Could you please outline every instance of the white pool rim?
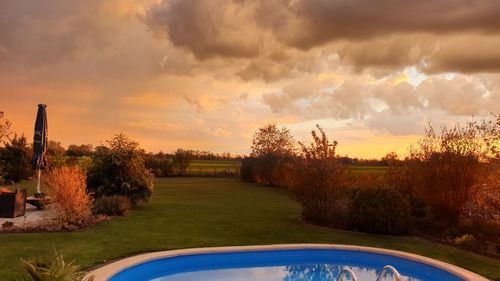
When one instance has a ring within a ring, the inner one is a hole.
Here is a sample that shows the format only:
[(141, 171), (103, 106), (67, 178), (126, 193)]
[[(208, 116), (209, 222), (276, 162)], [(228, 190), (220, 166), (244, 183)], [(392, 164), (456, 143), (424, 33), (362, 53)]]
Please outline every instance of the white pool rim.
[(277, 244), (275, 245), (243, 246), (209, 247), (203, 248), (194, 248), (146, 253), (124, 258), (102, 266), (89, 272), (87, 276), (93, 275), (95, 281), (106, 281), (116, 274), (128, 268), (144, 263), (155, 260), (180, 256), (200, 254), (223, 253), (254, 251), (285, 250), (315, 249), (338, 250), (359, 251), (378, 254), (383, 254), (414, 261), (439, 268), (467, 281), (487, 281), (489, 280), (475, 273), (451, 264), (426, 257), (401, 251), (380, 248), (350, 245), (328, 244)]

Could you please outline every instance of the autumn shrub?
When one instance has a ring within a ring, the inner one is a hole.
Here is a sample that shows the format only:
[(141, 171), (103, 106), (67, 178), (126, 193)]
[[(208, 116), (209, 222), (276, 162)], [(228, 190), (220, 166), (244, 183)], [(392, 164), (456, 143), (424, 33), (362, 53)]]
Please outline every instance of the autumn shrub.
[(393, 188), (381, 187), (374, 187), (370, 188), (363, 188), (358, 190), (352, 202), (351, 211), (351, 215), (353, 227), (364, 232), (380, 234), (404, 234), (408, 232), (411, 226), (411, 206), (405, 197)]
[(491, 162), (494, 157), (498, 157), (498, 143), (500, 139), (500, 116), (497, 123), (482, 121), (484, 123), (472, 122), (462, 125), (458, 124), (452, 128), (443, 127), (440, 134), (436, 133), (432, 127), (428, 128), (425, 136), (412, 151), (406, 167), (413, 176), (411, 189), (415, 196), (429, 204), (437, 220), (449, 226), (454, 226), (458, 225), (461, 211), (466, 203), (473, 194), (473, 188), (487, 183), (491, 167)]
[(321, 128), (317, 125), (320, 135), (312, 131), (313, 142), (309, 145), (300, 144), (302, 151), (300, 158), (297, 160), (295, 168), (293, 172), (295, 177), (294, 183), (290, 188), (291, 195), (302, 207), (302, 215), (305, 220), (324, 225), (341, 225), (345, 224), (345, 217), (338, 208), (341, 201), (346, 198), (348, 175), (347, 167), (340, 162), (335, 152), (337, 144), (337, 141), (330, 142)]
[(84, 171), (75, 166), (62, 166), (64, 167), (55, 168), (44, 173), (42, 179), (47, 193), (52, 199), (57, 211), (57, 216), (60, 222), (74, 224), (80, 223), (90, 216), (90, 210), (91, 198), (86, 189), (86, 176)]
[(145, 165), (141, 150), (138, 148), (138, 144), (128, 138), (124, 134), (119, 134), (107, 142), (108, 146), (97, 147), (93, 157), (92, 163), (88, 171), (87, 186), (88, 191), (93, 193), (95, 198), (99, 198), (105, 196), (120, 195), (128, 198), (132, 206), (148, 201), (153, 191), (153, 186), (152, 175)]
[(294, 178), (294, 173), (296, 157), (292, 155), (281, 156), (271, 155), (262, 155), (264, 156), (252, 157), (247, 157), (242, 160), (240, 171), (240, 176), (243, 182), (254, 182), (278, 187), (287, 188), (292, 185)]
[(116, 195), (111, 196), (105, 196), (98, 198), (93, 201), (92, 208), (92, 212), (95, 214), (102, 214), (110, 216), (122, 216), (128, 212), (131, 208), (131, 205), (127, 197)]
[(298, 158), (294, 155), (285, 155), (280, 158), (272, 171), (271, 180), (270, 185), (274, 186), (287, 189), (294, 185), (296, 179), (295, 170), (299, 167), (297, 166)]

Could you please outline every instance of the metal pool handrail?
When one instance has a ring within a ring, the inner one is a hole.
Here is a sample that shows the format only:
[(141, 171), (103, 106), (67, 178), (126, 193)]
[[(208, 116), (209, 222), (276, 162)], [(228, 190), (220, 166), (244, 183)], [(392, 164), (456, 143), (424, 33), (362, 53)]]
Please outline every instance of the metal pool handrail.
[(337, 279), (337, 281), (343, 281), (344, 279), (344, 275), (346, 274), (350, 276), (352, 281), (356, 281), (358, 280), (355, 274), (351, 269), (347, 268), (343, 268), (339, 275)]
[(390, 265), (389, 265), (384, 266), (384, 267), (376, 280), (377, 281), (381, 281), (383, 277), (387, 271), (391, 271), (393, 273), (393, 277), (394, 275), (396, 281), (401, 281), (401, 278), (399, 273), (394, 267)]

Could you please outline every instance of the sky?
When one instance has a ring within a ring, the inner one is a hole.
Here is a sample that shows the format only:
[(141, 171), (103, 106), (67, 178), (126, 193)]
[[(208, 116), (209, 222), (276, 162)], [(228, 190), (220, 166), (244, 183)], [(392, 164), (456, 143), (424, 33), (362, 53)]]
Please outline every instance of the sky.
[(500, 0), (473, 0), (410, 1), (392, 0), (146, 0), (140, 1), (124, 0), (86, 1), (64, 0), (0, 0), (0, 109), (13, 124), (14, 130), (32, 139), (37, 103), (47, 104), (50, 139), (60, 141), (65, 146), (72, 144), (100, 144), (114, 134), (123, 132), (140, 143), (141, 147), (151, 152), (172, 151), (178, 148), (208, 150), (216, 152), (249, 153), (253, 134), (262, 124), (273, 123), (289, 128), (298, 141), (310, 141), (309, 132), (319, 123), (331, 138), (337, 140), (339, 154), (364, 158), (381, 157), (392, 150), (402, 154), (421, 137), (428, 123), (437, 127), (485, 117), (500, 111)]

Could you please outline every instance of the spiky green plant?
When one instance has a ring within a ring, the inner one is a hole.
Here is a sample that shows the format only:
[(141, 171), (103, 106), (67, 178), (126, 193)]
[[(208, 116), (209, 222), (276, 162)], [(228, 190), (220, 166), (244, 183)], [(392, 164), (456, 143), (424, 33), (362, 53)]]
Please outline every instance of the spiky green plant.
[(26, 272), (22, 281), (94, 281), (94, 276), (85, 277), (86, 273), (80, 270), (79, 266), (74, 264), (74, 260), (68, 263), (65, 262), (62, 253), (55, 250), (53, 255), (47, 255), (34, 257), (30, 260), (21, 259), (21, 263), (23, 268)]

